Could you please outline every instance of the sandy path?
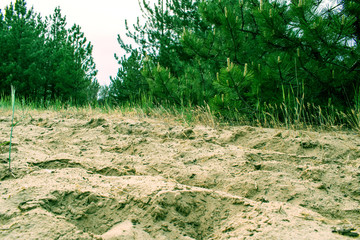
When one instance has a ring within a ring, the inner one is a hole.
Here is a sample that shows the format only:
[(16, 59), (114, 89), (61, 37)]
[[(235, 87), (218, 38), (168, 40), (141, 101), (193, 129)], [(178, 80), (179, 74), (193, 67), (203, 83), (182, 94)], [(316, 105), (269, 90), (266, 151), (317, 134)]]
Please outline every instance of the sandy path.
[[(213, 239), (354, 239), (360, 231), (360, 136), (358, 132), (329, 132), (325, 133), (242, 127), (215, 129), (203, 126), (189, 127), (172, 122), (153, 119), (125, 118), (115, 114), (77, 114), (69, 112), (30, 112), (14, 129), (13, 170), (18, 179), (10, 178), (7, 168), (7, 146), (0, 146), (0, 239)], [(0, 145), (9, 140), (11, 114), (0, 109)]]

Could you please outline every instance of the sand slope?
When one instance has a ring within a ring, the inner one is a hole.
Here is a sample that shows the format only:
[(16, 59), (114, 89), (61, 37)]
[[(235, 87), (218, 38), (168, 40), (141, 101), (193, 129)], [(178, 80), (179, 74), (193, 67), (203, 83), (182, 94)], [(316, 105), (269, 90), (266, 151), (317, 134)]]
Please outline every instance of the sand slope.
[(214, 129), (202, 126), (191, 127), (154, 119), (124, 118), (117, 114), (78, 114), (70, 112), (31, 112), (14, 128), (13, 151), (13, 171), (17, 178), (11, 177), (7, 171), (8, 147), (2, 144), (9, 140), (11, 118), (10, 112), (0, 111), (0, 239), (212, 239), (355, 239), (360, 231), (360, 136), (358, 132), (329, 132), (325, 133), (246, 127), (231, 127)]

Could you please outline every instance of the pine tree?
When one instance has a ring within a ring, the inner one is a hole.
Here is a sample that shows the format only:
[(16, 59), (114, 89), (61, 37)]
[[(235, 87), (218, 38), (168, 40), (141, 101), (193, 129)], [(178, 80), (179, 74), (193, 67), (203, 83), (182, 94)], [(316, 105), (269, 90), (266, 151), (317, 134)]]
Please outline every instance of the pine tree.
[[(160, 0), (152, 7), (146, 1), (142, 1), (141, 5), (146, 21), (142, 26), (139, 21), (133, 26), (134, 30), (132, 32), (126, 23), (127, 32), (127, 36), (131, 38), (140, 46), (137, 52), (142, 55), (142, 59), (147, 59), (142, 70), (143, 74), (147, 81), (150, 88), (148, 94), (154, 94), (153, 97), (159, 101), (165, 100), (178, 104), (186, 102), (196, 102), (203, 101), (204, 92), (194, 82), (203, 83), (206, 73), (195, 73), (191, 67), (195, 62), (188, 55), (181, 44), (181, 35), (185, 29), (201, 29), (203, 25), (197, 10), (199, 2), (190, 0), (183, 1), (175, 0)], [(128, 53), (134, 51), (133, 47), (124, 43), (119, 35), (118, 39), (120, 46)], [(195, 77), (194, 81), (189, 81), (184, 77), (185, 75)], [(132, 81), (128, 77), (125, 81)], [(198, 93), (194, 94), (195, 89)], [(206, 85), (211, 86), (211, 84)]]
[(37, 101), (45, 104), (49, 101), (61, 100), (62, 101), (68, 101), (72, 100), (74, 104), (83, 104), (90, 101), (96, 101), (99, 85), (96, 79), (96, 75), (97, 71), (92, 56), (92, 46), (86, 39), (79, 26), (75, 25), (71, 28), (67, 30), (66, 23), (66, 17), (62, 16), (60, 8), (56, 8), (53, 15), (43, 20), (40, 15), (35, 13), (33, 9), (28, 10), (24, 0), (17, 0), (15, 4), (11, 4), (5, 9), (5, 13), (0, 12), (0, 41), (1, 45), (0, 52), (1, 61), (0, 68), (0, 86), (2, 92), (12, 84), (16, 87), (18, 95), (27, 100)]
[(141, 72), (142, 68), (142, 58), (137, 50), (133, 50), (127, 59), (125, 55), (120, 59), (115, 55), (116, 59), (117, 59), (120, 66), (116, 77), (111, 79), (110, 89), (109, 94), (111, 98), (115, 103), (120, 104), (121, 102), (132, 101), (134, 102), (139, 101), (144, 97), (145, 97), (149, 90), (149, 86)]
[(73, 90), (72, 94), (71, 94), (77, 104), (78, 103), (83, 104), (87, 102), (92, 102), (96, 101), (98, 92), (100, 87), (98, 82), (96, 78), (97, 72), (96, 66), (94, 60), (92, 56), (93, 46), (90, 41), (88, 42), (84, 34), (81, 30), (80, 26), (75, 24), (72, 28), (68, 30), (68, 42), (72, 51), (73, 72), (76, 79), (73, 84)]
[(32, 9), (28, 10), (24, 0), (17, 0), (13, 6), (12, 2), (5, 10), (5, 14), (1, 16), (1, 47), (0, 54), (1, 58), (0, 73), (0, 85), (1, 89), (8, 89), (11, 84), (16, 87), (18, 95), (28, 98), (35, 98), (39, 92), (39, 87), (41, 84), (41, 72), (39, 68), (41, 64), (42, 52), (42, 47), (41, 28), (38, 27), (37, 22), (37, 16)]
[[(148, 81), (150, 93), (157, 99), (178, 104), (191, 103), (200, 104), (207, 102), (223, 116), (238, 112), (251, 116), (255, 114), (264, 103), (283, 105), (293, 109), (300, 104), (304, 105), (313, 104), (326, 108), (330, 103), (343, 111), (354, 106), (359, 89), (359, 5), (356, 1), (344, 0), (338, 5), (325, 6), (323, 0), (294, 0), (290, 1), (248, 0), (227, 0), (183, 1), (170, 0), (160, 1), (152, 7), (143, 2), (144, 15), (147, 17), (145, 25), (135, 24), (133, 32), (129, 31), (127, 35), (135, 40), (143, 56), (148, 55), (139, 68)], [(121, 47), (131, 52), (132, 47), (119, 41)]]
[[(4, 20), (4, 15), (0, 8), (0, 46), (6, 46), (6, 24)], [(6, 93), (4, 92), (6, 88), (5, 85), (6, 84), (4, 79), (6, 79), (6, 75), (4, 69), (3, 64), (4, 63), (0, 64), (0, 94), (3, 95)], [(3, 62), (7, 58), (6, 54), (7, 55), (4, 50), (1, 50), (0, 53), (0, 61)]]
[(77, 104), (82, 104), (90, 100), (92, 101), (96, 99), (96, 94), (99, 88), (96, 78), (97, 71), (92, 56), (92, 51), (93, 47), (87, 40), (78, 25), (74, 25), (71, 29), (66, 29), (66, 17), (62, 16), (60, 8), (56, 8), (53, 15), (47, 19), (49, 27), (46, 43), (46, 49), (48, 52), (50, 59), (47, 64), (47, 70), (48, 76), (46, 77), (47, 81), (45, 85), (46, 91), (45, 99), (50, 95), (51, 100), (60, 99), (63, 101), (73, 100)]

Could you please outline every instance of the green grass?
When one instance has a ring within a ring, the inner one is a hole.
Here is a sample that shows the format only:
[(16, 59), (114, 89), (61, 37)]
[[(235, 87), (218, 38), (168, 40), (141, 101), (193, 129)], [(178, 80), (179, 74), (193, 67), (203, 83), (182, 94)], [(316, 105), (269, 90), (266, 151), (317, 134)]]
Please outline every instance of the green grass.
[(284, 104), (277, 105), (275, 104), (264, 104), (262, 105), (256, 120), (259, 126), (277, 128), (281, 127), (291, 129), (321, 129), (326, 130), (335, 128), (342, 129), (347, 129), (360, 130), (360, 113), (354, 109), (344, 112), (337, 109), (333, 105), (323, 107), (308, 103), (301, 106), (301, 111), (299, 112), (297, 107), (290, 107)]
[(12, 173), (11, 168), (11, 151), (12, 141), (12, 137), (14, 125), (14, 121), (15, 105), (15, 89), (12, 84), (11, 87), (11, 99), (12, 109), (12, 113), (11, 130), (10, 134), (9, 149), (9, 172)]
[[(18, 112), (18, 118), (23, 118), (30, 115), (31, 110), (46, 110), (82, 115), (90, 115), (94, 113), (113, 114), (118, 114), (125, 117), (156, 118), (164, 120), (169, 120), (191, 125), (201, 124), (212, 127), (231, 125), (247, 125), (270, 128), (303, 129), (323, 130), (340, 129), (344, 129), (360, 130), (360, 104), (346, 112), (337, 109), (329, 103), (328, 106), (322, 107), (309, 103), (305, 103), (302, 98), (297, 98), (290, 94), (284, 94), (284, 101), (280, 104), (276, 104), (266, 103), (258, 105), (256, 111), (253, 115), (249, 116), (235, 110), (231, 112), (231, 117), (226, 117), (214, 111), (209, 105), (201, 106), (176, 106), (169, 104), (154, 104), (151, 98), (145, 98), (138, 103), (125, 103), (119, 106), (112, 106), (108, 104), (96, 104), (95, 106), (89, 105), (81, 107), (74, 106), (70, 103), (62, 103), (58, 101), (52, 103), (48, 103), (46, 108), (41, 104), (20, 100), (16, 100), (14, 105)], [(2, 97), (0, 100), (0, 110), (2, 109), (11, 111), (13, 105), (9, 98)]]

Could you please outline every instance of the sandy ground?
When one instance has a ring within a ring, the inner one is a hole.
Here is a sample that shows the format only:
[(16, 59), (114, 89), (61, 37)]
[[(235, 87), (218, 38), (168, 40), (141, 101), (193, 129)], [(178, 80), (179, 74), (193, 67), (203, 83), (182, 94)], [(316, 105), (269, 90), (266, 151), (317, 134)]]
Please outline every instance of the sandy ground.
[(11, 177), (8, 171), (8, 147), (11, 119), (10, 111), (0, 110), (0, 239), (187, 239), (351, 239), (358, 238), (360, 227), (360, 132), (318, 132), (256, 128), (247, 126), (214, 128), (202, 126), (186, 126), (171, 121), (146, 118), (126, 118), (116, 114), (100, 114), (44, 111), (27, 113), (14, 129), (13, 137), (12, 166), (16, 178)]

